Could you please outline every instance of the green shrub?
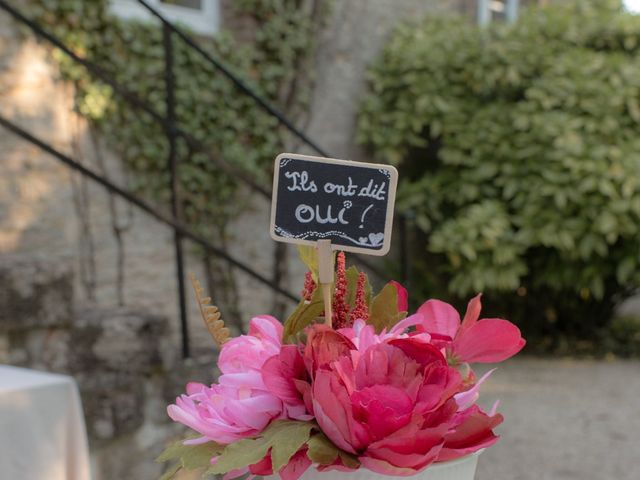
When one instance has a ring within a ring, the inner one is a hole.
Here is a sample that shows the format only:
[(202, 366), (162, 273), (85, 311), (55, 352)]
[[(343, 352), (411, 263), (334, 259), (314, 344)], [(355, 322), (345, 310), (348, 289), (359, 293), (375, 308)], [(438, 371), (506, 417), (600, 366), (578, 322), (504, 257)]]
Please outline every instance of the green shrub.
[(412, 216), (417, 250), (412, 254), (413, 288), (423, 295), (446, 295), (460, 299), (482, 290), (493, 312), (518, 320), (532, 340), (567, 335), (590, 339), (610, 321), (615, 305), (631, 294), (640, 283), (640, 18), (623, 12), (618, 2), (582, 1), (567, 5), (529, 10), (513, 25), (499, 24), (482, 30), (459, 19), (433, 19), (399, 28), (369, 72), (370, 92), (364, 99), (359, 117), (359, 139), (380, 158), (400, 166), (402, 181), (397, 205)]

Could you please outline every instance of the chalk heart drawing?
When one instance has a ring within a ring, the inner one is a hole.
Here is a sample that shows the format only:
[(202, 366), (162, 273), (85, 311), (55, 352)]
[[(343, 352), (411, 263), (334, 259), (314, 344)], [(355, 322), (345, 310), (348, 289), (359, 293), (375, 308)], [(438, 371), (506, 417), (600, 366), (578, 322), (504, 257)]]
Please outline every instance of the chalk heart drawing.
[(377, 246), (381, 245), (384, 239), (384, 233), (369, 233), (368, 238), (366, 237), (360, 237), (358, 241), (362, 244), (369, 244), (372, 246)]

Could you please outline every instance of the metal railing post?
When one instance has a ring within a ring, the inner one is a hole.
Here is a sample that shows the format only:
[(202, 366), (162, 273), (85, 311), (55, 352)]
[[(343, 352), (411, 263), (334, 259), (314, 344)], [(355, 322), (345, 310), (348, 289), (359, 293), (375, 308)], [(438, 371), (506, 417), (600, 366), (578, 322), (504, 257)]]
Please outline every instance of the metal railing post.
[[(163, 44), (165, 65), (164, 76), (165, 84), (166, 114), (165, 130), (168, 143), (168, 163), (170, 174), (171, 208), (172, 219), (176, 222), (181, 222), (177, 149), (177, 134), (175, 112), (175, 80), (173, 67), (174, 63), (172, 39), (172, 32), (167, 26), (163, 24)], [(190, 354), (190, 345), (188, 327), (188, 321), (186, 305), (184, 266), (184, 258), (182, 244), (182, 235), (174, 228), (174, 242), (180, 316), (182, 349), (183, 358), (188, 358)]]
[(478, 25), (483, 26), (488, 25), (491, 21), (491, 17), (490, 0), (479, 0), (477, 4), (477, 21)]
[(505, 15), (507, 22), (512, 23), (516, 22), (518, 18), (519, 0), (507, 0), (505, 7)]

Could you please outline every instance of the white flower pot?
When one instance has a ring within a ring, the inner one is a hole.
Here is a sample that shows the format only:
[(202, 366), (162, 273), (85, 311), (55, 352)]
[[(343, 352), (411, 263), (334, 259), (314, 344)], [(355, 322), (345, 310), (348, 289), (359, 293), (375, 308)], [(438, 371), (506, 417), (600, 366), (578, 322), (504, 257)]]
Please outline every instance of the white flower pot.
[[(354, 472), (344, 472), (332, 471), (323, 473), (318, 471), (312, 467), (307, 470), (300, 480), (383, 480), (407, 478), (414, 480), (472, 480), (474, 479), (478, 458), (482, 450), (455, 460), (433, 464), (426, 469), (410, 477), (402, 477), (383, 475), (361, 468)], [(267, 480), (276, 480), (280, 477), (276, 475), (264, 477)]]

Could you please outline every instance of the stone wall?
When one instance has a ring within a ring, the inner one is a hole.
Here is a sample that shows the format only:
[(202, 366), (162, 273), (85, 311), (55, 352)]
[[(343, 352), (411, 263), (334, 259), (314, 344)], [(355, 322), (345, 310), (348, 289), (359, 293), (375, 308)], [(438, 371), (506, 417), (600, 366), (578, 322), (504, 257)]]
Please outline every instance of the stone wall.
[(90, 441), (92, 462), (96, 480), (151, 478), (159, 476), (161, 467), (152, 461), (164, 447), (168, 439), (182, 433), (181, 428), (168, 422), (165, 407), (183, 390), (186, 377), (209, 382), (213, 376), (214, 354), (186, 363), (171, 353), (168, 319), (152, 313), (120, 307), (102, 307), (95, 305), (78, 308), (73, 301), (73, 274), (70, 266), (42, 255), (15, 255), (0, 255), (0, 362), (30, 368), (72, 375), (78, 382)]
[[(174, 349), (179, 345), (178, 333), (179, 329), (173, 239), (172, 231), (142, 212), (111, 195), (103, 188), (72, 172), (54, 158), (0, 127), (0, 253), (47, 254), (48, 258), (70, 264), (74, 272), (74, 294), (77, 303), (90, 302), (108, 306), (122, 305), (154, 311), (171, 319), (169, 335), (175, 338)], [(83, 120), (73, 113), (73, 90), (59, 80), (48, 50), (28, 37), (22, 38), (6, 14), (0, 12), (0, 113), (63, 152), (97, 172), (103, 173), (120, 185), (127, 186), (127, 177), (118, 159), (100, 144), (96, 145)], [(238, 230), (248, 238), (263, 243), (259, 249), (248, 240), (233, 250), (268, 276), (270, 256), (263, 257), (268, 235), (246, 235), (242, 224)], [(190, 331), (196, 351), (209, 350), (211, 345), (189, 291)], [(247, 296), (241, 310), (257, 314), (260, 302), (271, 293), (267, 291), (253, 303)], [(188, 256), (186, 268), (204, 279), (201, 261), (198, 257)], [(266, 215), (266, 210), (256, 202), (257, 208), (247, 212), (247, 220)], [(240, 275), (239, 280), (260, 294), (264, 291)], [(114, 225), (121, 229), (121, 246), (114, 232)], [(123, 268), (120, 282), (118, 269), (119, 259)], [(186, 252), (193, 251), (193, 245), (185, 244)]]

